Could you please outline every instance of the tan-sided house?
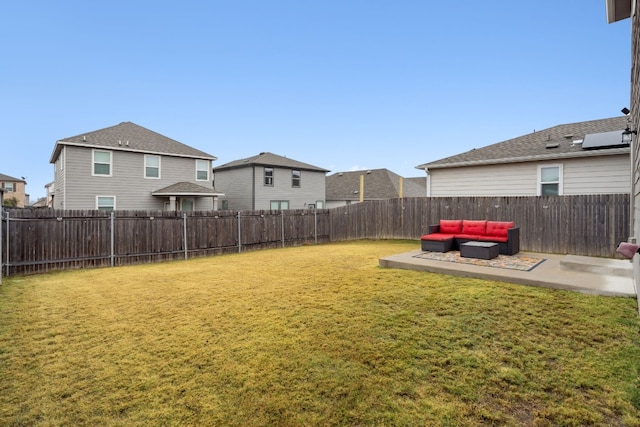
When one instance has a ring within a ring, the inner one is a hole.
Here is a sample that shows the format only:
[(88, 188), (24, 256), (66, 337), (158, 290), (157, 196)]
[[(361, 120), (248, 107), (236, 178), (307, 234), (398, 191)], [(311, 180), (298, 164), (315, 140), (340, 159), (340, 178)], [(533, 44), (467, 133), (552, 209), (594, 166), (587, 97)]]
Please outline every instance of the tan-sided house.
[(241, 210), (271, 210), (325, 208), (325, 177), (328, 170), (282, 156), (267, 152), (263, 152), (255, 156), (233, 161), (214, 168), (215, 187), (224, 192), (225, 196), (221, 199), (222, 209)]
[(16, 178), (4, 174), (0, 174), (0, 186), (4, 191), (4, 204), (8, 206), (24, 208), (29, 202), (29, 197), (26, 193), (26, 181), (21, 178)]
[(629, 193), (631, 188), (630, 171), (630, 144), (622, 142), (622, 133), (628, 124), (626, 116), (560, 125), (442, 159), (416, 166), (427, 173), (427, 195), (432, 197), (445, 196), (519, 196)]
[(369, 170), (342, 172), (335, 173), (326, 177), (326, 208), (332, 208), (349, 205), (361, 201), (392, 199), (402, 197), (424, 197), (426, 193), (426, 177), (405, 178), (387, 169), (374, 169)]
[(50, 159), (54, 166), (54, 181), (53, 208), (60, 209), (138, 210), (179, 210), (186, 211), (215, 209), (217, 196), (223, 195), (212, 188), (212, 163), (216, 157), (133, 123), (124, 122), (117, 125), (67, 138), (57, 141)]

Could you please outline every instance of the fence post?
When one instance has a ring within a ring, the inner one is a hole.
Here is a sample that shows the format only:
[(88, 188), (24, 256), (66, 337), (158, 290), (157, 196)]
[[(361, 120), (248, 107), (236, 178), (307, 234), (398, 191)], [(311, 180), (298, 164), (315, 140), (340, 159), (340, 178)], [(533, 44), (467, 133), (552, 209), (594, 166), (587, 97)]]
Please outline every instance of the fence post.
[(2, 285), (2, 278), (3, 274), (2, 270), (3, 264), (2, 260), (3, 260), (2, 256), (3, 252), (2, 228), (2, 226), (3, 206), (2, 208), (3, 202), (2, 191), (0, 191), (0, 285)]
[(242, 212), (238, 211), (237, 218), (237, 222), (238, 242), (238, 253), (242, 252), (241, 251), (241, 213)]
[(285, 247), (285, 243), (284, 226), (284, 210), (282, 210), (281, 213), (281, 223), (282, 241), (282, 246), (283, 248)]
[(316, 245), (318, 240), (317, 229), (317, 210), (314, 209), (314, 241)]
[(9, 276), (10, 270), (9, 272), (10, 258), (10, 239), (9, 235), (10, 221), (10, 215), (8, 211), (6, 213), (6, 261), (5, 259), (6, 272), (5, 276)]
[(111, 240), (110, 245), (110, 263), (111, 267), (114, 267), (115, 253), (114, 249), (115, 245), (115, 214), (112, 210), (110, 213), (110, 228), (111, 226), (110, 235)]
[(188, 258), (187, 238), (187, 214), (183, 212), (183, 228), (184, 248), (184, 259), (187, 260)]

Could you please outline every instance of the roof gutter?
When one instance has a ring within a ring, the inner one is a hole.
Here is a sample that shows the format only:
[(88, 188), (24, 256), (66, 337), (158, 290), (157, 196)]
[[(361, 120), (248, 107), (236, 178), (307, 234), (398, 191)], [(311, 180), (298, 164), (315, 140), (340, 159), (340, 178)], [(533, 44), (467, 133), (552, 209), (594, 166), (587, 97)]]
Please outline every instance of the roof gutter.
[[(501, 159), (474, 160), (450, 163), (443, 163), (425, 164), (415, 167), (423, 170), (433, 169), (454, 168), (458, 167), (481, 166), (500, 164), (530, 162), (542, 160), (554, 160), (574, 158), (593, 157), (600, 157), (604, 155), (621, 155), (630, 153), (630, 147), (602, 150), (586, 150), (579, 152), (572, 152), (566, 153), (530, 156), (525, 156)], [(606, 150), (606, 154), (602, 153)]]

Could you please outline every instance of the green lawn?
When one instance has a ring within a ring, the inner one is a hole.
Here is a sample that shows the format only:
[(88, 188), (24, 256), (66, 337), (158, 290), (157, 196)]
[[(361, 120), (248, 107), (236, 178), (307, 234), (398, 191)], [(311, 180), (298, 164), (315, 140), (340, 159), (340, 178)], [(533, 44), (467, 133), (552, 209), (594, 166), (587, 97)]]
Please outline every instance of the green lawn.
[(605, 297), (378, 267), (379, 257), (415, 250), (420, 242), (392, 241), (368, 241), (271, 250), (141, 266), (74, 271), (36, 276), (4, 278), (0, 293), (0, 425), (86, 425), (321, 426), (409, 426), (420, 425), (453, 426), (506, 425), (556, 426), (613, 425), (640, 426), (640, 322), (635, 299)]

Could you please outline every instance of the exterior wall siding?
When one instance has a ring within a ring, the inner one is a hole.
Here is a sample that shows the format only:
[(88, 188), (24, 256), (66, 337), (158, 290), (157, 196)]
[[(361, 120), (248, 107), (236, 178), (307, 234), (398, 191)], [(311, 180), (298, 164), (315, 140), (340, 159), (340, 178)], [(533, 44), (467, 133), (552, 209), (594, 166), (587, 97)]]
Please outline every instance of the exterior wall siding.
[[(638, 130), (640, 125), (640, 13), (636, 12), (631, 18), (631, 61), (632, 65), (631, 72), (631, 88), (629, 125), (631, 129)], [(640, 242), (640, 134), (635, 134), (632, 146), (632, 169), (633, 173), (632, 182), (632, 186), (633, 190), (631, 206), (632, 212), (632, 228), (630, 236), (634, 236)], [(640, 268), (636, 267), (636, 273), (640, 275)], [(640, 7), (635, 7), (640, 11)], [(637, 262), (638, 257), (635, 257)]]
[(560, 161), (530, 162), (525, 163), (430, 170), (431, 192), (431, 197), (492, 196), (537, 196), (537, 182), (538, 165), (555, 164), (563, 164), (563, 194), (569, 195), (622, 193), (630, 193), (629, 155), (620, 155), (571, 159), (564, 159)]
[[(163, 209), (168, 198), (151, 196), (152, 192), (181, 181), (192, 182), (207, 187), (211, 187), (211, 181), (195, 181), (195, 160), (191, 158), (161, 156), (160, 179), (149, 179), (144, 177), (144, 154), (121, 151), (112, 151), (111, 176), (92, 176), (92, 150), (78, 147), (65, 147), (65, 166), (63, 171), (56, 170), (55, 189), (55, 207), (63, 209), (96, 209), (96, 196), (115, 196), (116, 209), (149, 210)], [(201, 198), (194, 198), (196, 210), (212, 209), (213, 205), (211, 196)]]
[(306, 209), (310, 203), (315, 205), (319, 199), (324, 202), (326, 183), (326, 176), (324, 172), (317, 172), (302, 170), (301, 175), (300, 188), (292, 187), (292, 169), (280, 168), (274, 168), (274, 182), (273, 186), (264, 186), (264, 168), (260, 166), (255, 166), (255, 209), (270, 209), (272, 200), (285, 200), (289, 202), (289, 209)]
[(326, 179), (324, 172), (301, 170), (300, 188), (292, 187), (292, 169), (282, 168), (274, 168), (274, 177), (273, 186), (264, 186), (264, 167), (251, 165), (246, 167), (219, 171), (215, 171), (215, 185), (217, 190), (226, 194), (220, 200), (226, 200), (228, 209), (233, 210), (271, 210), (271, 201), (289, 201), (289, 209), (306, 209), (311, 204), (315, 204), (319, 201), (324, 202)]
[(232, 169), (215, 172), (215, 189), (226, 194), (221, 197), (220, 209), (226, 202), (226, 209), (233, 210), (249, 210), (253, 209), (253, 191), (252, 187), (253, 183), (252, 170), (251, 167)]

